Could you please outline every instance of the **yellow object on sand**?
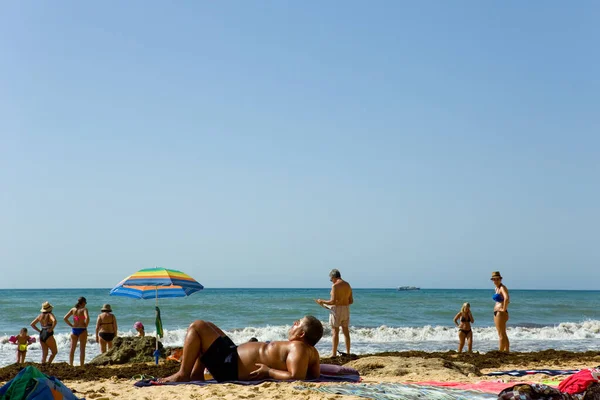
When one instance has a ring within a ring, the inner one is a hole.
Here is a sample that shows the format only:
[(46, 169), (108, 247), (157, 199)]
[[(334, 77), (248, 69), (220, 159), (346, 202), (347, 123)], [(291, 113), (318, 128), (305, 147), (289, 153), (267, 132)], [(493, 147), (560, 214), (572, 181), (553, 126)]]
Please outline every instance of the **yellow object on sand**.
[(542, 380), (541, 383), (550, 386), (557, 386), (562, 382), (562, 378), (561, 380)]

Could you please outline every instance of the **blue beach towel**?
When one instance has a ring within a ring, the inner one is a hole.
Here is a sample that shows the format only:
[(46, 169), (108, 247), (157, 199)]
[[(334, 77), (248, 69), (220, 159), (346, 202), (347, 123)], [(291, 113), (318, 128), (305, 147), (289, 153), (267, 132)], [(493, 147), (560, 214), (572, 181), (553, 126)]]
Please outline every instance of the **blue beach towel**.
[(501, 371), (491, 372), (484, 375), (491, 376), (499, 376), (503, 375), (518, 376), (523, 376), (537, 374), (544, 374), (552, 376), (567, 375), (571, 375), (579, 372), (581, 370), (561, 370), (543, 369), (538, 370), (519, 370)]
[[(266, 382), (297, 382), (297, 380), (284, 381), (271, 379), (256, 380), (250, 381), (232, 381), (218, 382), (215, 380), (180, 382), (176, 382), (160, 383), (154, 380), (146, 379), (134, 383), (134, 386), (139, 387), (159, 386), (168, 385), (177, 385), (188, 384), (200, 386), (204, 386), (221, 383), (229, 383), (248, 386), (253, 385), (257, 385)], [(349, 382), (356, 383), (360, 381), (360, 375), (321, 375), (318, 379), (304, 380), (301, 382), (311, 382), (315, 383), (326, 382)]]
[(387, 383), (379, 383), (381, 384), (329, 385), (324, 385), (319, 387), (299, 386), (293, 387), (296, 389), (302, 389), (331, 394), (344, 395), (348, 395), (377, 400), (421, 400), (425, 399), (430, 400), (484, 400), (497, 399), (497, 395), (478, 391), (449, 389), (445, 388), (407, 384)]
[[(320, 371), (321, 373), (319, 379), (303, 380), (303, 382), (313, 382), (317, 383), (322, 382), (350, 382), (355, 383), (360, 382), (361, 379), (359, 373), (356, 369), (344, 366), (328, 364), (320, 364)], [(137, 387), (142, 387), (166, 385), (174, 385), (189, 384), (203, 386), (220, 383), (215, 380), (179, 382), (160, 383), (152, 379), (144, 379), (133, 384)], [(297, 382), (297, 380), (284, 381), (280, 381), (272, 379), (263, 379), (265, 380), (241, 381), (232, 381), (220, 382), (223, 383), (230, 383), (242, 385), (256, 385), (265, 382)]]

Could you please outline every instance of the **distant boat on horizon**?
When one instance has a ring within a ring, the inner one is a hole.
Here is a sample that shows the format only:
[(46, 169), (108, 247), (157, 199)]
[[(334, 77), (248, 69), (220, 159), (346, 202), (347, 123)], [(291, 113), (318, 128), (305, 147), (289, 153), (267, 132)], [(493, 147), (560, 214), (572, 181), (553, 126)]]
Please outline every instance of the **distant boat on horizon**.
[(405, 291), (416, 290), (420, 290), (420, 288), (419, 287), (411, 286), (400, 286), (396, 289), (399, 291)]

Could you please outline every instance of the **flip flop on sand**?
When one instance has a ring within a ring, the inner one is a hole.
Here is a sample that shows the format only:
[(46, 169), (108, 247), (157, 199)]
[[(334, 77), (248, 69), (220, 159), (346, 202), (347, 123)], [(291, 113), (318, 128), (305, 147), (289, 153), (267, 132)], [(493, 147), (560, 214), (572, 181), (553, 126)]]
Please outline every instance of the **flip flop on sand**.
[(138, 381), (143, 380), (154, 380), (156, 379), (154, 376), (142, 374), (137, 374), (139, 375), (135, 375), (129, 380), (134, 380)]

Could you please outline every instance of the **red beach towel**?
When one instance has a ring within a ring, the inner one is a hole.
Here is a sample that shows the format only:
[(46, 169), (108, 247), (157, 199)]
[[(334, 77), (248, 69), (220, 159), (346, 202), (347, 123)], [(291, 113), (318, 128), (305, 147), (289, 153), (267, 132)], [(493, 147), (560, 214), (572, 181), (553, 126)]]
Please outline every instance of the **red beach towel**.
[(584, 369), (566, 379), (559, 384), (558, 389), (562, 392), (573, 394), (581, 393), (585, 391), (592, 383), (600, 382), (600, 369)]

